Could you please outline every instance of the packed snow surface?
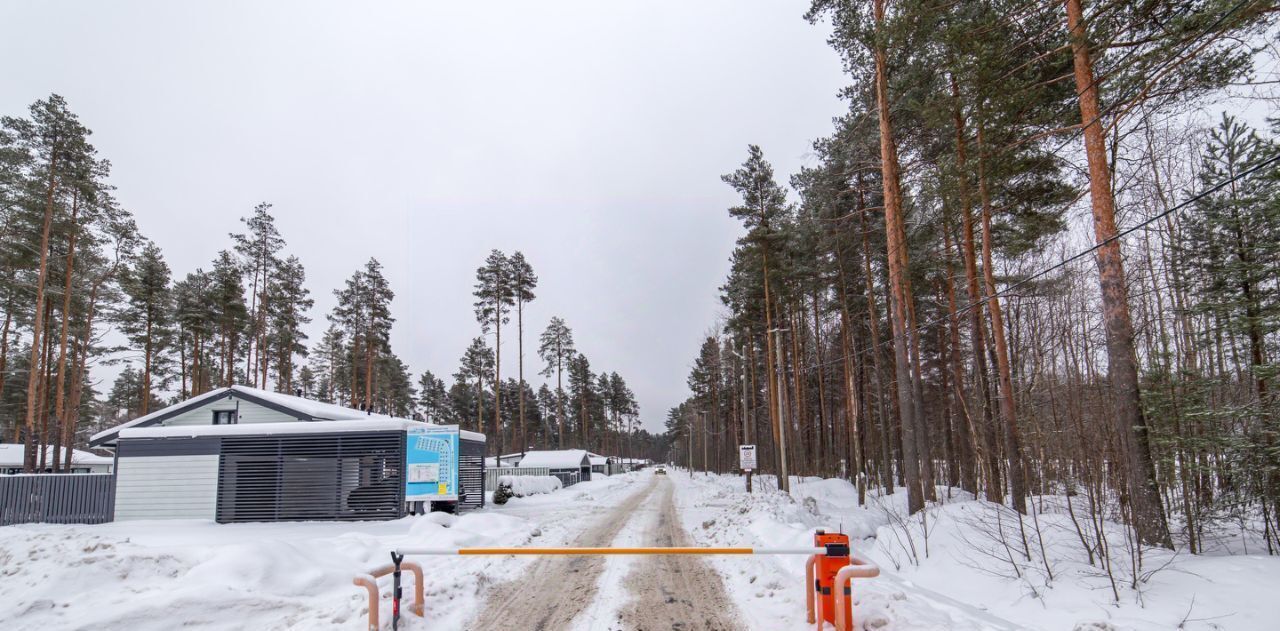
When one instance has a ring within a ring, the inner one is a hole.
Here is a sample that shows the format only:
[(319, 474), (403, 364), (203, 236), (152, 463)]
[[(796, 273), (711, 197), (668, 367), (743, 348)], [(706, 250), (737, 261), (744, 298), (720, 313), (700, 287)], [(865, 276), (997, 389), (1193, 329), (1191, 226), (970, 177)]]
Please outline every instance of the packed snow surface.
[[(881, 566), (881, 577), (854, 581), (855, 618), (861, 630), (1018, 629), (1112, 631), (1169, 629), (1258, 631), (1275, 629), (1280, 612), (1280, 559), (1253, 547), (1224, 545), (1206, 556), (1147, 550), (1137, 588), (1131, 587), (1132, 563), (1124, 552), (1124, 531), (1112, 522), (1101, 527), (1113, 554), (1111, 575), (1086, 557), (1061, 497), (1032, 498), (1037, 520), (1022, 523), (1032, 545), (1023, 550), (1017, 519), (1008, 509), (940, 488), (939, 500), (921, 515), (904, 516), (905, 493), (868, 497), (859, 507), (856, 488), (842, 480), (794, 479), (791, 496), (777, 492), (771, 477), (756, 476), (756, 493), (746, 494), (742, 477), (696, 474), (668, 468), (677, 522), (693, 545), (769, 547), (811, 546), (815, 527), (850, 533), (854, 552)], [(661, 515), (651, 497), (633, 506), (640, 492), (653, 494), (648, 471), (594, 479), (554, 493), (532, 495), (458, 516), (438, 513), (386, 522), (319, 522), (221, 525), (206, 521), (136, 521), (95, 525), (28, 525), (0, 527), (0, 629), (11, 631), (61, 629), (149, 631), (189, 626), (205, 629), (363, 629), (368, 612), (364, 592), (351, 584), (352, 577), (389, 562), (389, 551), (398, 547), (563, 546), (609, 519), (620, 520), (612, 545), (636, 545), (658, 526)], [(707, 557), (747, 628), (768, 631), (814, 628), (804, 623), (804, 559), (776, 556)], [(425, 566), (426, 618), (405, 617), (402, 630), (465, 629), (500, 584), (520, 578), (535, 557), (429, 556), (416, 559)], [(596, 583), (591, 602), (570, 626), (574, 629), (612, 629), (634, 611), (641, 558), (608, 557)], [(386, 577), (380, 610), (385, 629), (391, 620)]]

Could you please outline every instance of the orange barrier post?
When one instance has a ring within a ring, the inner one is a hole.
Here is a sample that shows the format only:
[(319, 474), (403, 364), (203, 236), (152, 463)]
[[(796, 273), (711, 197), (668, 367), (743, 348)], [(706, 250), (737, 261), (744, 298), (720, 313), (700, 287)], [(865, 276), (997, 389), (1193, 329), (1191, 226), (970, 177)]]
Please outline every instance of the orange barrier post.
[[(369, 631), (379, 631), (380, 626), (379, 605), (380, 607), (379, 590), (375, 579), (392, 574), (395, 570), (395, 564), (388, 564), (374, 569), (365, 574), (357, 575), (353, 580), (354, 586), (366, 588), (369, 599)], [(415, 578), (414, 593), (414, 602), (409, 611), (422, 618), (425, 614), (423, 571), (419, 563), (406, 561), (401, 563), (401, 567), (412, 572)]]
[(815, 574), (812, 584), (815, 591), (814, 597), (817, 610), (816, 617), (820, 629), (825, 621), (836, 625), (837, 614), (833, 593), (835, 589), (835, 578), (840, 569), (849, 564), (849, 536), (839, 533), (828, 533), (823, 530), (816, 530), (814, 537), (814, 546), (825, 548), (827, 554), (819, 556), (815, 564)]
[(852, 578), (872, 578), (878, 576), (880, 572), (878, 567), (864, 559), (850, 556), (851, 564), (839, 570), (835, 578), (835, 591), (834, 604), (837, 615), (835, 626), (837, 631), (853, 631), (854, 625), (851, 610)]
[(805, 597), (807, 618), (807, 622), (811, 624), (816, 621), (815, 614), (815, 604), (819, 590), (814, 577), (814, 568), (815, 564), (818, 560), (819, 555), (813, 555), (807, 559), (805, 568), (806, 572)]

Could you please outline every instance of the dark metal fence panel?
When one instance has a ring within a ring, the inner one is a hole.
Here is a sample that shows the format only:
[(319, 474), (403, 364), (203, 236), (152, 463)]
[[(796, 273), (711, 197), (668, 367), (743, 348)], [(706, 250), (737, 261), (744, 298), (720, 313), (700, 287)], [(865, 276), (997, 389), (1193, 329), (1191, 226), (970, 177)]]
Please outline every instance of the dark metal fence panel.
[(111, 474), (24, 474), (0, 476), (0, 526), (24, 523), (80, 523), (93, 524), (111, 522), (114, 509), (115, 476)]
[(216, 516), (219, 523), (259, 521), (347, 520), (395, 519), (404, 515), (403, 464), (404, 434), (400, 432), (337, 432), (252, 436), (226, 436), (222, 438)]
[(460, 440), (459, 455), (459, 496), (458, 507), (463, 508), (480, 508), (484, 507), (486, 486), (484, 454), (486, 446), (484, 442), (467, 440)]

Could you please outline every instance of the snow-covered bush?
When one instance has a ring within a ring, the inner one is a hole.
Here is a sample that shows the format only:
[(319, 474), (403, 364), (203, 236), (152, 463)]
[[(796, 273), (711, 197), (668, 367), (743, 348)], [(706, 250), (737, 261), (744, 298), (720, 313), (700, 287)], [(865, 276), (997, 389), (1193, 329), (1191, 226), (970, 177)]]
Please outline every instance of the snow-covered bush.
[(530, 495), (550, 493), (559, 490), (562, 486), (560, 480), (554, 476), (517, 476), (505, 475), (499, 477), (497, 487), (494, 492), (493, 502), (500, 505), (505, 503), (510, 497), (522, 497)]

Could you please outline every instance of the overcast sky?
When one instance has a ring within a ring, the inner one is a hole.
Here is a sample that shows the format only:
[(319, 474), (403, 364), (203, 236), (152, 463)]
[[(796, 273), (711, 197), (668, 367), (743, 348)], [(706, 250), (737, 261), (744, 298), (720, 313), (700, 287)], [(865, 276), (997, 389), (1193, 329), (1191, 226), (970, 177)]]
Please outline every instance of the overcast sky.
[[(718, 294), (740, 226), (726, 212), (736, 195), (718, 179), (744, 161), (748, 143), (760, 144), (783, 180), (813, 159), (809, 146), (844, 108), (836, 93), (844, 83), (838, 56), (824, 44), (829, 29), (804, 22), (805, 0), (578, 2), (71, 2), (3, 0), (0, 54), (8, 61), (0, 88), (0, 114), (23, 114), (31, 101), (59, 92), (93, 132), (93, 143), (112, 164), (118, 199), (135, 214), (144, 234), (160, 245), (176, 277), (209, 263), (257, 202), (269, 201), (290, 253), (301, 257), (315, 301), (311, 336), (316, 339), (334, 302), (331, 291), (372, 255), (382, 261), (395, 293), (392, 347), (413, 369), (451, 376), (466, 345), (479, 332), (472, 309), (475, 270), (492, 248), (523, 251), (540, 277), (537, 299), (526, 311), (526, 373), (537, 372), (536, 338), (553, 314), (565, 318), (595, 371), (618, 371), (637, 393), (646, 427), (660, 429), (666, 410), (686, 397), (685, 375), (702, 337), (720, 312)], [(503, 335), (503, 374), (515, 376), (516, 338)]]

